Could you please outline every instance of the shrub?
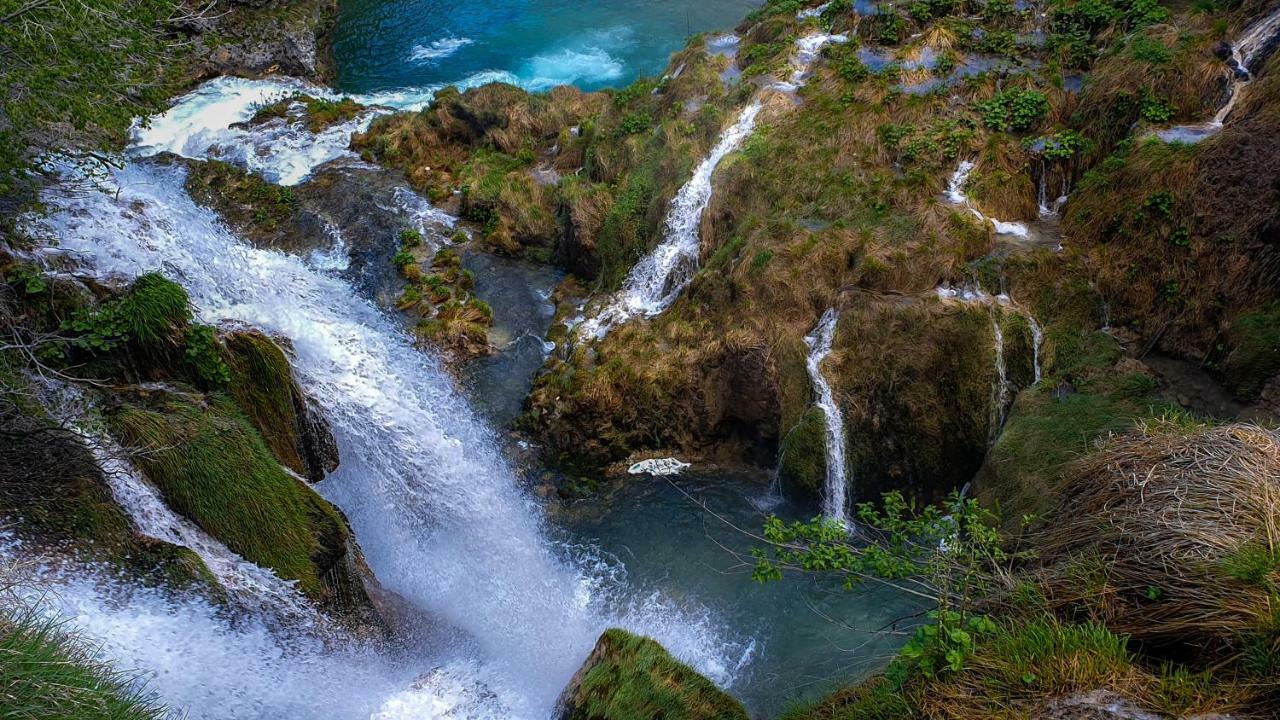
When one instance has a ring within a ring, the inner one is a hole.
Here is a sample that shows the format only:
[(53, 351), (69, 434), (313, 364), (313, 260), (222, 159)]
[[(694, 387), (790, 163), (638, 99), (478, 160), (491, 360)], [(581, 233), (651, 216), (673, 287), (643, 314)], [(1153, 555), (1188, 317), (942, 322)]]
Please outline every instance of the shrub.
[(225, 387), (230, 381), (230, 371), (222, 356), (214, 328), (207, 325), (196, 325), (189, 328), (185, 336), (185, 360), (193, 376), (203, 389), (214, 389)]
[(1026, 131), (1038, 124), (1048, 111), (1049, 105), (1047, 98), (1039, 91), (1027, 89), (1013, 89), (999, 93), (991, 99), (978, 105), (978, 109), (982, 114), (984, 123), (992, 129), (1002, 131)]

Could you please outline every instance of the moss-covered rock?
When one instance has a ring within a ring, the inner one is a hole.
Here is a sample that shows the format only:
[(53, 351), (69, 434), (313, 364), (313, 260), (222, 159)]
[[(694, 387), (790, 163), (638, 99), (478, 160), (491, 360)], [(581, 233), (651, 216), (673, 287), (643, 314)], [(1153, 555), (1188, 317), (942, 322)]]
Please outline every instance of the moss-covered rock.
[(651, 720), (658, 717), (667, 720), (744, 720), (748, 717), (742, 705), (692, 669), (676, 660), (656, 641), (618, 629), (610, 629), (603, 634), (592, 652), (564, 690), (558, 704), (557, 717), (561, 720)]
[(820, 500), (827, 469), (826, 446), (826, 422), (822, 411), (815, 406), (802, 413), (799, 421), (784, 435), (780, 444), (778, 472), (786, 492), (815, 501)]
[(280, 463), (313, 482), (318, 482), (338, 466), (338, 451), (326, 420), (311, 404), (294, 379), (291, 367), (282, 349), (268, 337), (256, 331), (238, 331), (227, 334), (223, 339), (227, 364), (230, 369), (229, 392), (241, 410), (261, 435), (267, 446)]
[(341, 513), (300, 480), (286, 473), (252, 424), (229, 397), (222, 395), (196, 396), (163, 393), (146, 404), (127, 402), (110, 413), (109, 422), (126, 446), (138, 452), (138, 464), (148, 479), (160, 490), (167, 504), (248, 560), (271, 569), (285, 579), (297, 581), (302, 592), (328, 608), (343, 611), (360, 610), (368, 601), (362, 597), (358, 607), (350, 608), (347, 588), (361, 588), (360, 580), (346, 577), (351, 571), (348, 561), (350, 531)]
[(189, 550), (138, 535), (114, 498), (108, 480), (78, 432), (51, 419), (40, 404), (35, 389), (8, 358), (0, 358), (0, 465), (0, 512), (21, 538), (33, 546), (51, 552), (68, 553), (88, 562), (97, 562), (144, 582), (172, 589), (192, 589), (216, 597), (219, 593), (216, 581), (200, 559)]
[(1226, 343), (1229, 349), (1218, 369), (1226, 384), (1238, 397), (1250, 400), (1258, 398), (1267, 383), (1280, 374), (1280, 303), (1265, 309), (1243, 314), (1232, 322), (1226, 334)]

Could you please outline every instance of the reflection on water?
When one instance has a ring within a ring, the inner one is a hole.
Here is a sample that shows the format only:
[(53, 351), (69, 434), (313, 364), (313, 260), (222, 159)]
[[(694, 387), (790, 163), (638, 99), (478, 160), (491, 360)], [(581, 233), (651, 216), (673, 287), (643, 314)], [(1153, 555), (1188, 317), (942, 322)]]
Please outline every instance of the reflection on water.
[(531, 389), (534, 376), (545, 360), (550, 349), (543, 344), (554, 314), (554, 306), (550, 300), (551, 291), (562, 279), (563, 273), (551, 266), (479, 252), (463, 252), (463, 266), (476, 274), (475, 295), (493, 308), (494, 324), (489, 333), (493, 354), (475, 359), (463, 368), (463, 383), (476, 411), (497, 428), (508, 427), (521, 411), (524, 399)]

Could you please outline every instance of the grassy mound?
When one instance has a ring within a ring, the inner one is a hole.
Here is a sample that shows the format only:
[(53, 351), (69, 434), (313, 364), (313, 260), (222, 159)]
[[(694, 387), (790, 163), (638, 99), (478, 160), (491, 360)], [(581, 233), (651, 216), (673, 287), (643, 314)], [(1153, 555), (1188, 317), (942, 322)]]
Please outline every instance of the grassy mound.
[(650, 720), (657, 717), (666, 720), (745, 720), (747, 715), (740, 703), (720, 690), (711, 682), (687, 666), (675, 660), (655, 641), (617, 629), (605, 631), (584, 664), (565, 689), (559, 701), (559, 720)]
[(152, 407), (124, 406), (112, 414), (109, 422), (125, 443), (139, 453), (139, 466), (160, 490), (169, 505), (247, 559), (277, 572), (283, 578), (298, 581), (301, 591), (320, 601), (329, 599), (327, 574), (342, 569), (350, 531), (338, 511), (302, 482), (286, 474), (261, 437), (229, 397), (211, 394), (202, 402), (171, 395)]
[(1201, 652), (1235, 650), (1261, 639), (1274, 652), (1280, 648), (1280, 510), (1280, 433), (1246, 424), (1189, 430), (1155, 424), (1111, 440), (1102, 450), (1072, 465), (1060, 507), (1027, 539), (1039, 555), (1037, 575), (1049, 605), (1092, 616), (1114, 631), (1153, 644), (1189, 645)]

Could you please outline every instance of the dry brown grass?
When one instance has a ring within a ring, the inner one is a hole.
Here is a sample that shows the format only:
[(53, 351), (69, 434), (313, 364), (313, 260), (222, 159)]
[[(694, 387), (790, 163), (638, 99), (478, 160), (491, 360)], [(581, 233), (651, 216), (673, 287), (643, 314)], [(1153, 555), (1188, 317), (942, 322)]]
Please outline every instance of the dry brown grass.
[(1040, 556), (1037, 572), (1051, 606), (1063, 611), (1082, 608), (1114, 632), (1155, 643), (1194, 644), (1205, 650), (1230, 651), (1241, 638), (1277, 622), (1275, 584), (1280, 582), (1280, 568), (1272, 567), (1262, 583), (1231, 576), (1230, 563), (1253, 546), (1274, 553), (1280, 546), (1280, 432), (1242, 423), (1190, 431), (1168, 426), (1149, 426), (1113, 439), (1101, 451), (1088, 456), (1070, 468), (1063, 498), (1029, 540)]

